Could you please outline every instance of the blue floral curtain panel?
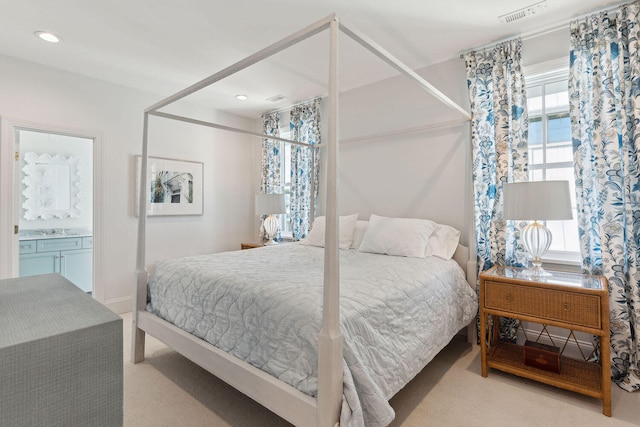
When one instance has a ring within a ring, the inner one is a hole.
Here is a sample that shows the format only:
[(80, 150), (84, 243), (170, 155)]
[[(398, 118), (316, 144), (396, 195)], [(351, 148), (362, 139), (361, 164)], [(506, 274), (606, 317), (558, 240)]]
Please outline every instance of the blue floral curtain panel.
[[(477, 253), (479, 272), (485, 271), (495, 264), (518, 266), (526, 266), (526, 255), (519, 239), (519, 232), (514, 223), (503, 219), (503, 187), (504, 183), (528, 181), (528, 148), (527, 144), (528, 121), (525, 84), (521, 66), (521, 40), (515, 39), (500, 44), (489, 50), (477, 51), (466, 54), (467, 80), (471, 106), (472, 148), (473, 163), (474, 215)], [(502, 339), (515, 340), (515, 321), (506, 318), (500, 328)]]
[(569, 91), (576, 184), (579, 232), (584, 272), (595, 274), (603, 274), (609, 282), (610, 304), (612, 377), (619, 386), (628, 391), (640, 389), (640, 274), (638, 270), (640, 237), (640, 166), (639, 162), (640, 140), (640, 40), (639, 2), (620, 7), (617, 12), (594, 15), (571, 24), (571, 41)]
[[(291, 178), (290, 215), (292, 236), (295, 241), (306, 237), (310, 229), (312, 214), (317, 207), (318, 186), (319, 150), (304, 146), (294, 145), (291, 150)], [(316, 145), (321, 144), (320, 125), (320, 99), (315, 99), (306, 103), (297, 105), (291, 110), (290, 122), (291, 140)]]
[[(282, 142), (265, 138), (262, 142), (261, 174), (260, 192), (266, 194), (277, 193), (281, 193), (281, 160), (280, 149)], [(279, 125), (280, 121), (280, 114), (276, 112), (272, 113), (267, 113), (262, 116), (263, 120), (263, 134), (271, 136), (280, 137)], [(260, 239), (265, 239), (265, 231), (263, 225), (263, 221), (267, 215), (261, 216), (259, 235)], [(275, 237), (276, 240), (280, 239), (280, 229)]]
[(505, 221), (502, 216), (503, 206), (503, 187), (504, 183), (528, 181), (528, 148), (527, 144), (528, 118), (526, 107), (526, 91), (521, 66), (521, 41), (517, 39), (503, 43), (490, 50), (471, 52), (466, 55), (468, 89), (470, 95), (472, 119), (472, 135), (473, 177), (475, 208), (476, 245), (480, 272), (485, 271), (495, 264), (507, 265), (526, 265), (526, 255), (519, 241), (519, 234), (514, 223)]

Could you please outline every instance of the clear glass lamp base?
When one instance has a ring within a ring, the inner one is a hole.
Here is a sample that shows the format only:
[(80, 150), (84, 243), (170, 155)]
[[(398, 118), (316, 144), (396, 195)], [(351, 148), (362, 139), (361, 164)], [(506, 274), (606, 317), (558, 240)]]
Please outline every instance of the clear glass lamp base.
[(527, 225), (522, 231), (522, 240), (525, 248), (532, 260), (532, 265), (530, 268), (523, 271), (523, 275), (534, 278), (539, 277), (548, 277), (552, 275), (545, 271), (542, 265), (542, 256), (547, 252), (552, 240), (552, 234), (546, 226), (536, 221)]
[(264, 243), (265, 246), (278, 244), (273, 240), (273, 236), (276, 236), (279, 227), (277, 219), (273, 215), (269, 215), (264, 221), (263, 225), (264, 227), (267, 239)]
[(523, 276), (533, 278), (549, 277), (553, 275), (552, 274), (548, 272), (540, 265), (532, 265), (531, 267), (527, 269), (522, 271)]

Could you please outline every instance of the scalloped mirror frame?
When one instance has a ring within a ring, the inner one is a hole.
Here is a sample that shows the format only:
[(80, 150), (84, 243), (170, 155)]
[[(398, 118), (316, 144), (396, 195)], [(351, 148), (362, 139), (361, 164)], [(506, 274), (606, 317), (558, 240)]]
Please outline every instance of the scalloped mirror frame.
[(23, 167), (24, 177), (23, 182), (26, 187), (23, 191), (24, 199), (23, 207), (25, 211), (23, 216), (25, 220), (45, 220), (55, 218), (76, 218), (80, 216), (81, 185), (80, 187), (81, 178), (79, 168), (80, 158), (73, 156), (66, 157), (59, 154), (53, 155), (28, 152), (24, 154), (25, 167)]

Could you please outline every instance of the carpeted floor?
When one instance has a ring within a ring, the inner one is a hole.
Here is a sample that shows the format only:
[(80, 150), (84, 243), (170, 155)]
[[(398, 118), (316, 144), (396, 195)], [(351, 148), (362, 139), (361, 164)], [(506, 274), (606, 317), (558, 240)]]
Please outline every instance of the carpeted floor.
[[(479, 347), (468, 344), (458, 336), (409, 384), (390, 401), (397, 415), (391, 426), (415, 427), (436, 426), (559, 426), (640, 426), (640, 392), (628, 393), (613, 385), (613, 418), (604, 417), (599, 400), (544, 385), (492, 370), (487, 378), (481, 378)], [(225, 426), (244, 427), (291, 426), (288, 423), (148, 335), (145, 361), (134, 366), (130, 361), (130, 314), (124, 314), (124, 410), (126, 427), (197, 426)]]

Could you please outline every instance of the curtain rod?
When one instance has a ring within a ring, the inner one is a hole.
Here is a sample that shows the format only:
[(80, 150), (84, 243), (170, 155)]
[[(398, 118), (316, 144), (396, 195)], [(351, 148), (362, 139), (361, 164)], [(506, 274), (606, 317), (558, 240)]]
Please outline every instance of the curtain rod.
[(553, 24), (543, 28), (523, 33), (520, 35), (514, 35), (497, 40), (478, 47), (466, 50), (460, 53), (459, 58), (463, 59), (465, 54), (475, 51), (484, 50), (490, 48), (492, 48), (501, 43), (518, 37), (523, 41), (542, 36), (565, 28), (569, 28), (571, 21), (580, 20), (592, 15), (607, 12), (612, 12), (627, 4), (632, 4), (627, 0), (617, 5), (595, 10), (572, 18), (569, 21)]
[(316, 96), (309, 99), (295, 103), (277, 110), (272, 110), (265, 113), (261, 114), (261, 117), (265, 114), (281, 113), (282, 112), (289, 111), (293, 108), (300, 105), (313, 101), (317, 99), (321, 99), (323, 97), (319, 96)]

